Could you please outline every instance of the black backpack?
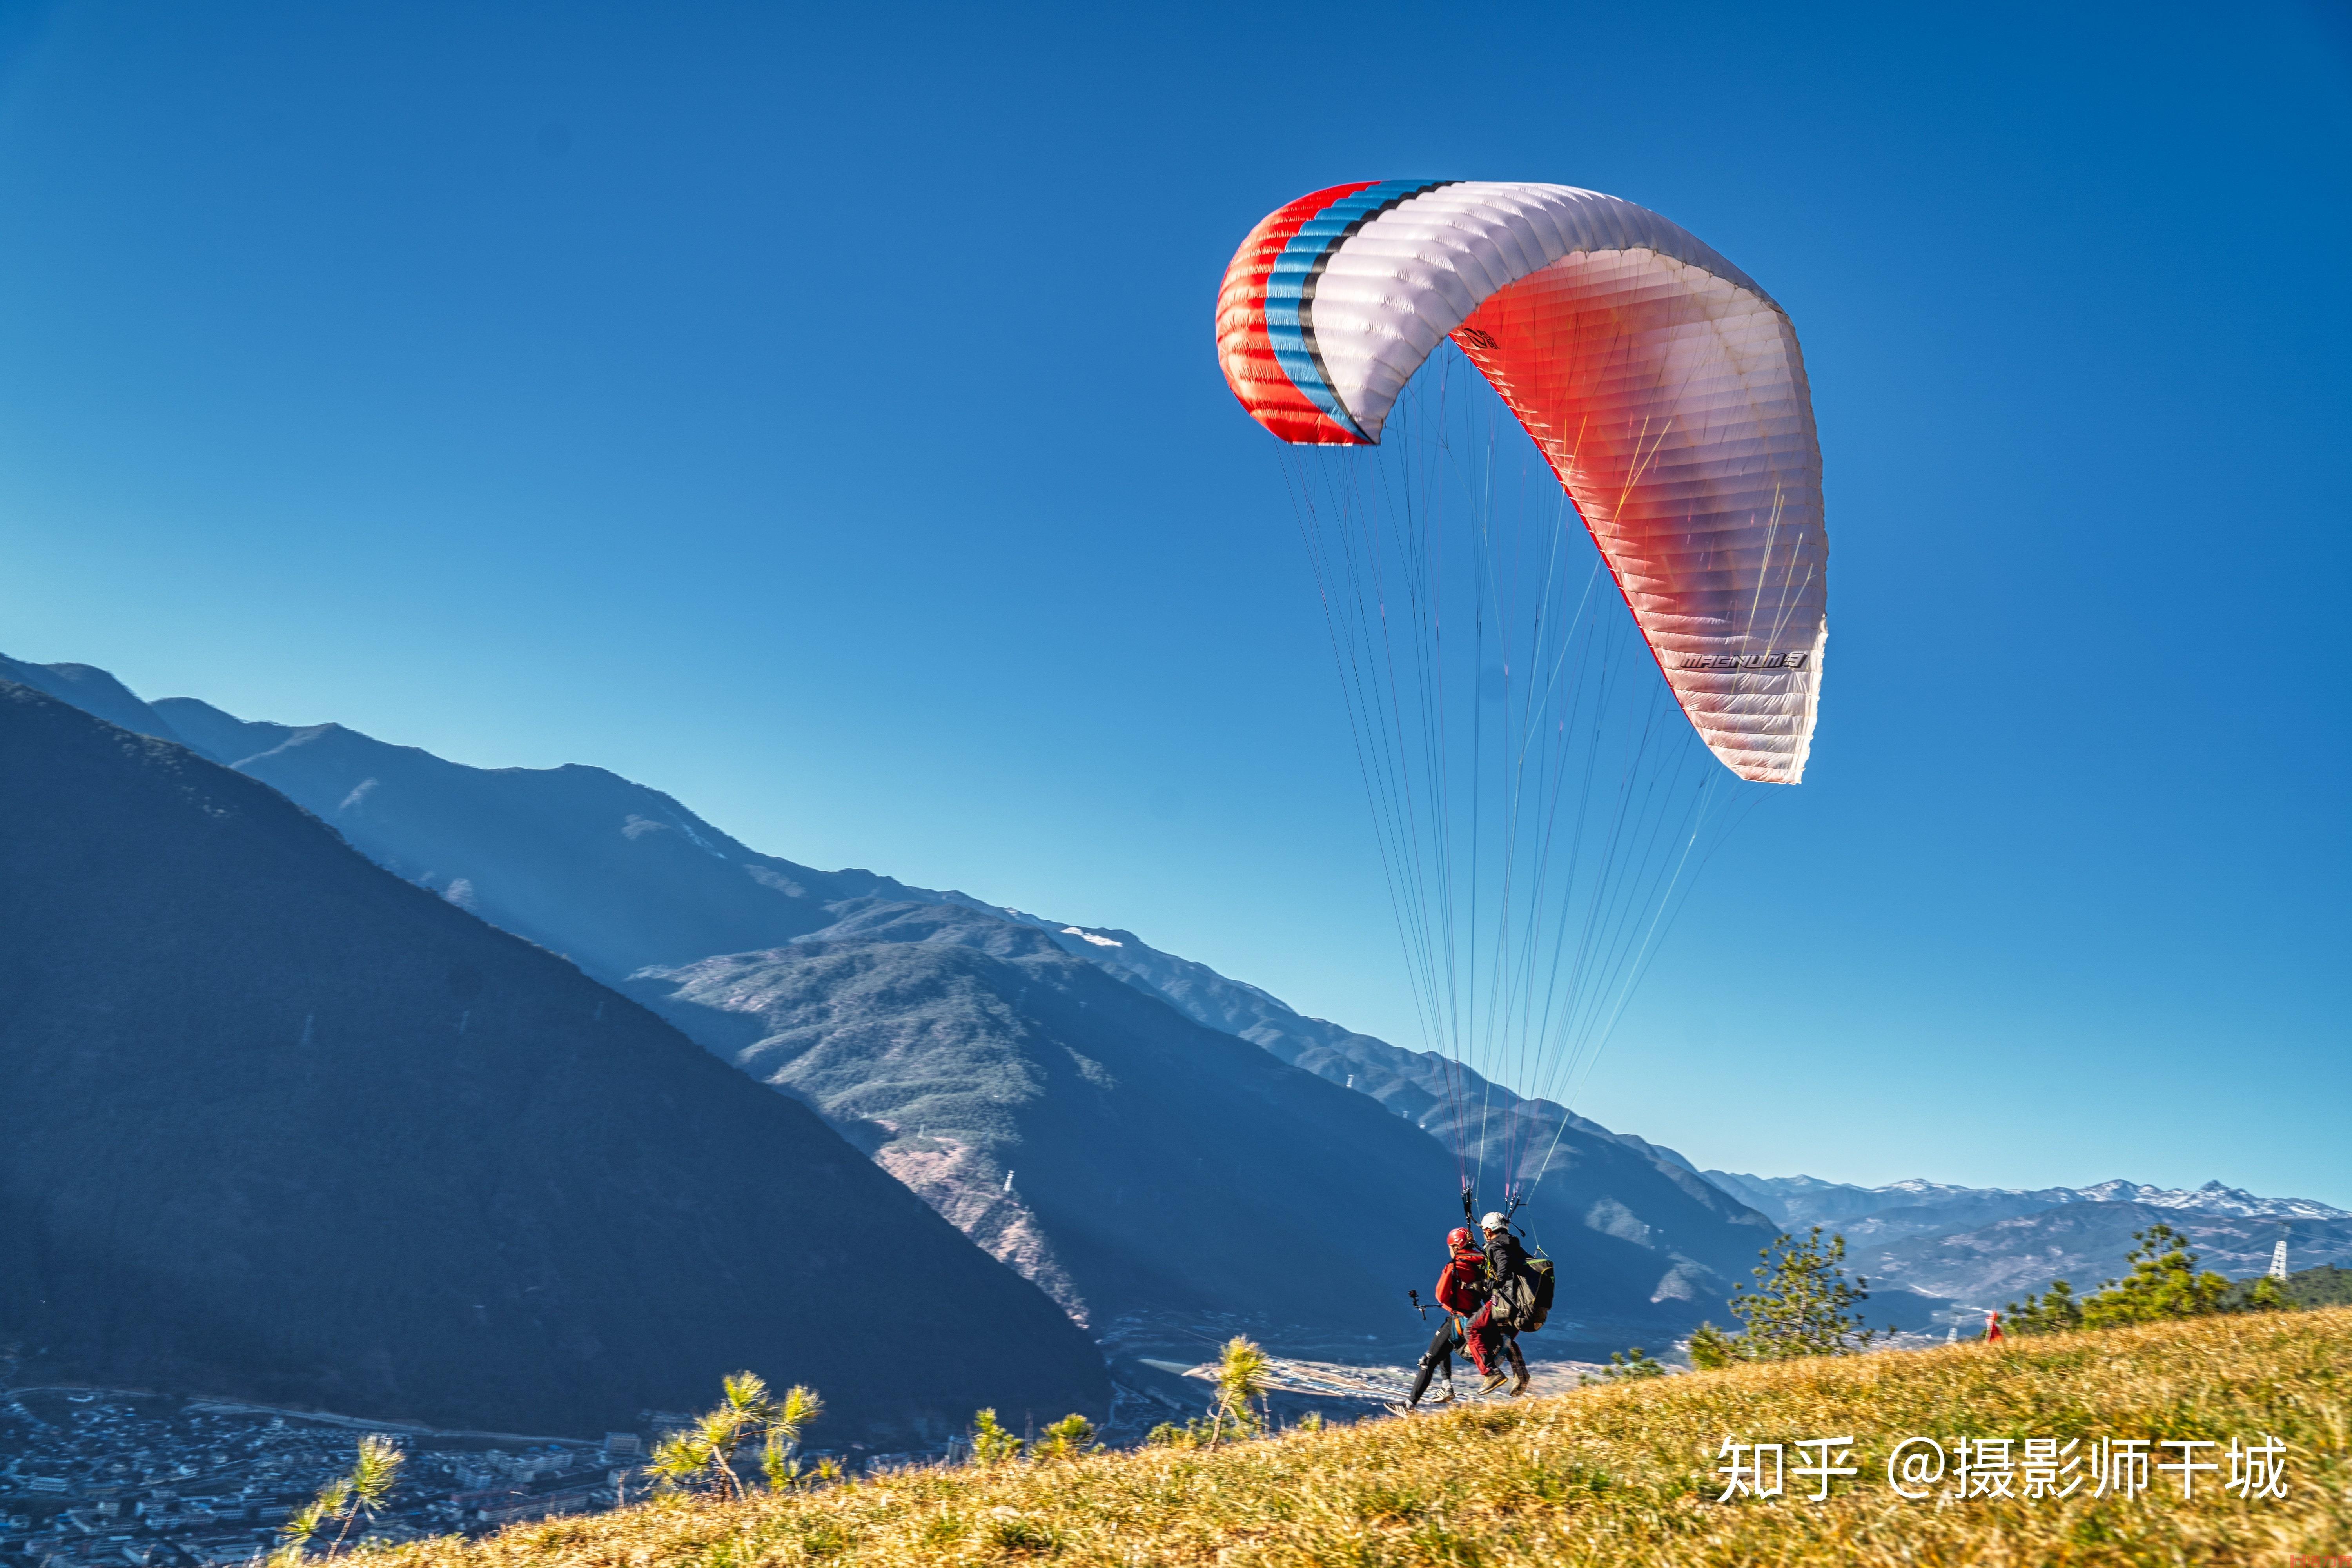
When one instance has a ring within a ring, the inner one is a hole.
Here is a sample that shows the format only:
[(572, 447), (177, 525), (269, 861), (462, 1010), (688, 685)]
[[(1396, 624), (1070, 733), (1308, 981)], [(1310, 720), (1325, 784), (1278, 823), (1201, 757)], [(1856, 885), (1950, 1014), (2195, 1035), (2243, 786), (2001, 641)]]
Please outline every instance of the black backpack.
[(1553, 1302), (1556, 1282), (1554, 1262), (1547, 1257), (1524, 1258), (1517, 1268), (1495, 1286), (1492, 1292), (1493, 1318), (1499, 1325), (1521, 1333), (1538, 1331), (1547, 1320)]
[(1528, 1259), (1528, 1266), (1533, 1287), (1533, 1309), (1531, 1318), (1522, 1325), (1522, 1331), (1534, 1331), (1540, 1329), (1548, 1319), (1554, 1301), (1556, 1273), (1553, 1260), (1543, 1256)]

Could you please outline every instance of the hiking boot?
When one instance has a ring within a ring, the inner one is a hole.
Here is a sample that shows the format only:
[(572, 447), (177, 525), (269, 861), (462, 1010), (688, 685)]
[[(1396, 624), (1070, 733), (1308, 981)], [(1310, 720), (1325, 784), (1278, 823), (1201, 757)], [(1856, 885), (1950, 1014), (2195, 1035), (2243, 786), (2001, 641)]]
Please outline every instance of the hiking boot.
[(1523, 1394), (1530, 1384), (1532, 1375), (1523, 1367), (1517, 1370), (1516, 1380), (1509, 1391), (1509, 1397), (1517, 1397)]
[(1506, 1383), (1509, 1381), (1509, 1374), (1503, 1371), (1497, 1371), (1487, 1375), (1478, 1392), (1482, 1394), (1491, 1394), (1503, 1387)]

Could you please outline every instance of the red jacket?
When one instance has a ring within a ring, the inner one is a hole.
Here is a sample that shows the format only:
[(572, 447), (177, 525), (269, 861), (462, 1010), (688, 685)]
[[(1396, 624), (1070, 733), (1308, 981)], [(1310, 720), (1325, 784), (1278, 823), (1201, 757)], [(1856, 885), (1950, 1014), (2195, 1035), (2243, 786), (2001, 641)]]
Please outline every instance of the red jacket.
[(1486, 1296), (1484, 1282), (1484, 1256), (1475, 1249), (1455, 1254), (1440, 1276), (1434, 1288), (1433, 1296), (1440, 1305), (1451, 1311), (1466, 1315), (1475, 1313), (1486, 1303)]

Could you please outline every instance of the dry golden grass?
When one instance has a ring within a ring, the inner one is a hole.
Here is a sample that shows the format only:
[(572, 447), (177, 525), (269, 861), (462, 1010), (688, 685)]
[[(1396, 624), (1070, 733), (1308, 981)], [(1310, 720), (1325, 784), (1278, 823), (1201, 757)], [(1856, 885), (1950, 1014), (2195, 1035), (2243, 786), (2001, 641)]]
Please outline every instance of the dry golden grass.
[[(2352, 1550), (2352, 1310), (2330, 1310), (1728, 1370), (1240, 1444), (1208, 1452), (1157, 1450), (981, 1469), (928, 1470), (739, 1506), (676, 1498), (595, 1518), (522, 1527), (478, 1542), (438, 1541), (399, 1549), (400, 1568), (608, 1568), (976, 1565), (1025, 1559), (1071, 1565), (1435, 1564), (1493, 1568), (1519, 1564), (2275, 1564)], [(2186, 1503), (2172, 1475), (2134, 1500), (2001, 1501), (1906, 1502), (1888, 1487), (1884, 1465), (1892, 1444), (1906, 1436), (2195, 1438), (2257, 1440), (2267, 1432), (2287, 1442), (2288, 1500), (2242, 1501), (2207, 1475)], [(1861, 1471), (1822, 1504), (1796, 1497), (1717, 1504), (1717, 1450), (1726, 1436), (1783, 1442), (1850, 1434)]]

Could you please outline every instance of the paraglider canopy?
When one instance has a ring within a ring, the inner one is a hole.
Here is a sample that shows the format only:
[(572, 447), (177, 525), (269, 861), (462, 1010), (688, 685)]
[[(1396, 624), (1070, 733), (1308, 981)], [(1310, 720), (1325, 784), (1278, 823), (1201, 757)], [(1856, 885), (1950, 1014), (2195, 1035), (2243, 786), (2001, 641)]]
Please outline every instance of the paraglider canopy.
[(1388, 180), (1337, 185), (1288, 203), (1257, 224), (1231, 262), (1220, 294), (1216, 335), (1229, 385), (1254, 419), (1289, 444), (1375, 446), (1406, 383), (1449, 337), (1487, 379), (1534, 441), (1595, 542), (1676, 700), (1716, 757), (1744, 780), (1792, 784), (1802, 779), (1815, 725), (1826, 637), (1826, 561), (1818, 441), (1799, 342), (1784, 311), (1746, 274), (1675, 223), (1619, 198), (1559, 184)]

